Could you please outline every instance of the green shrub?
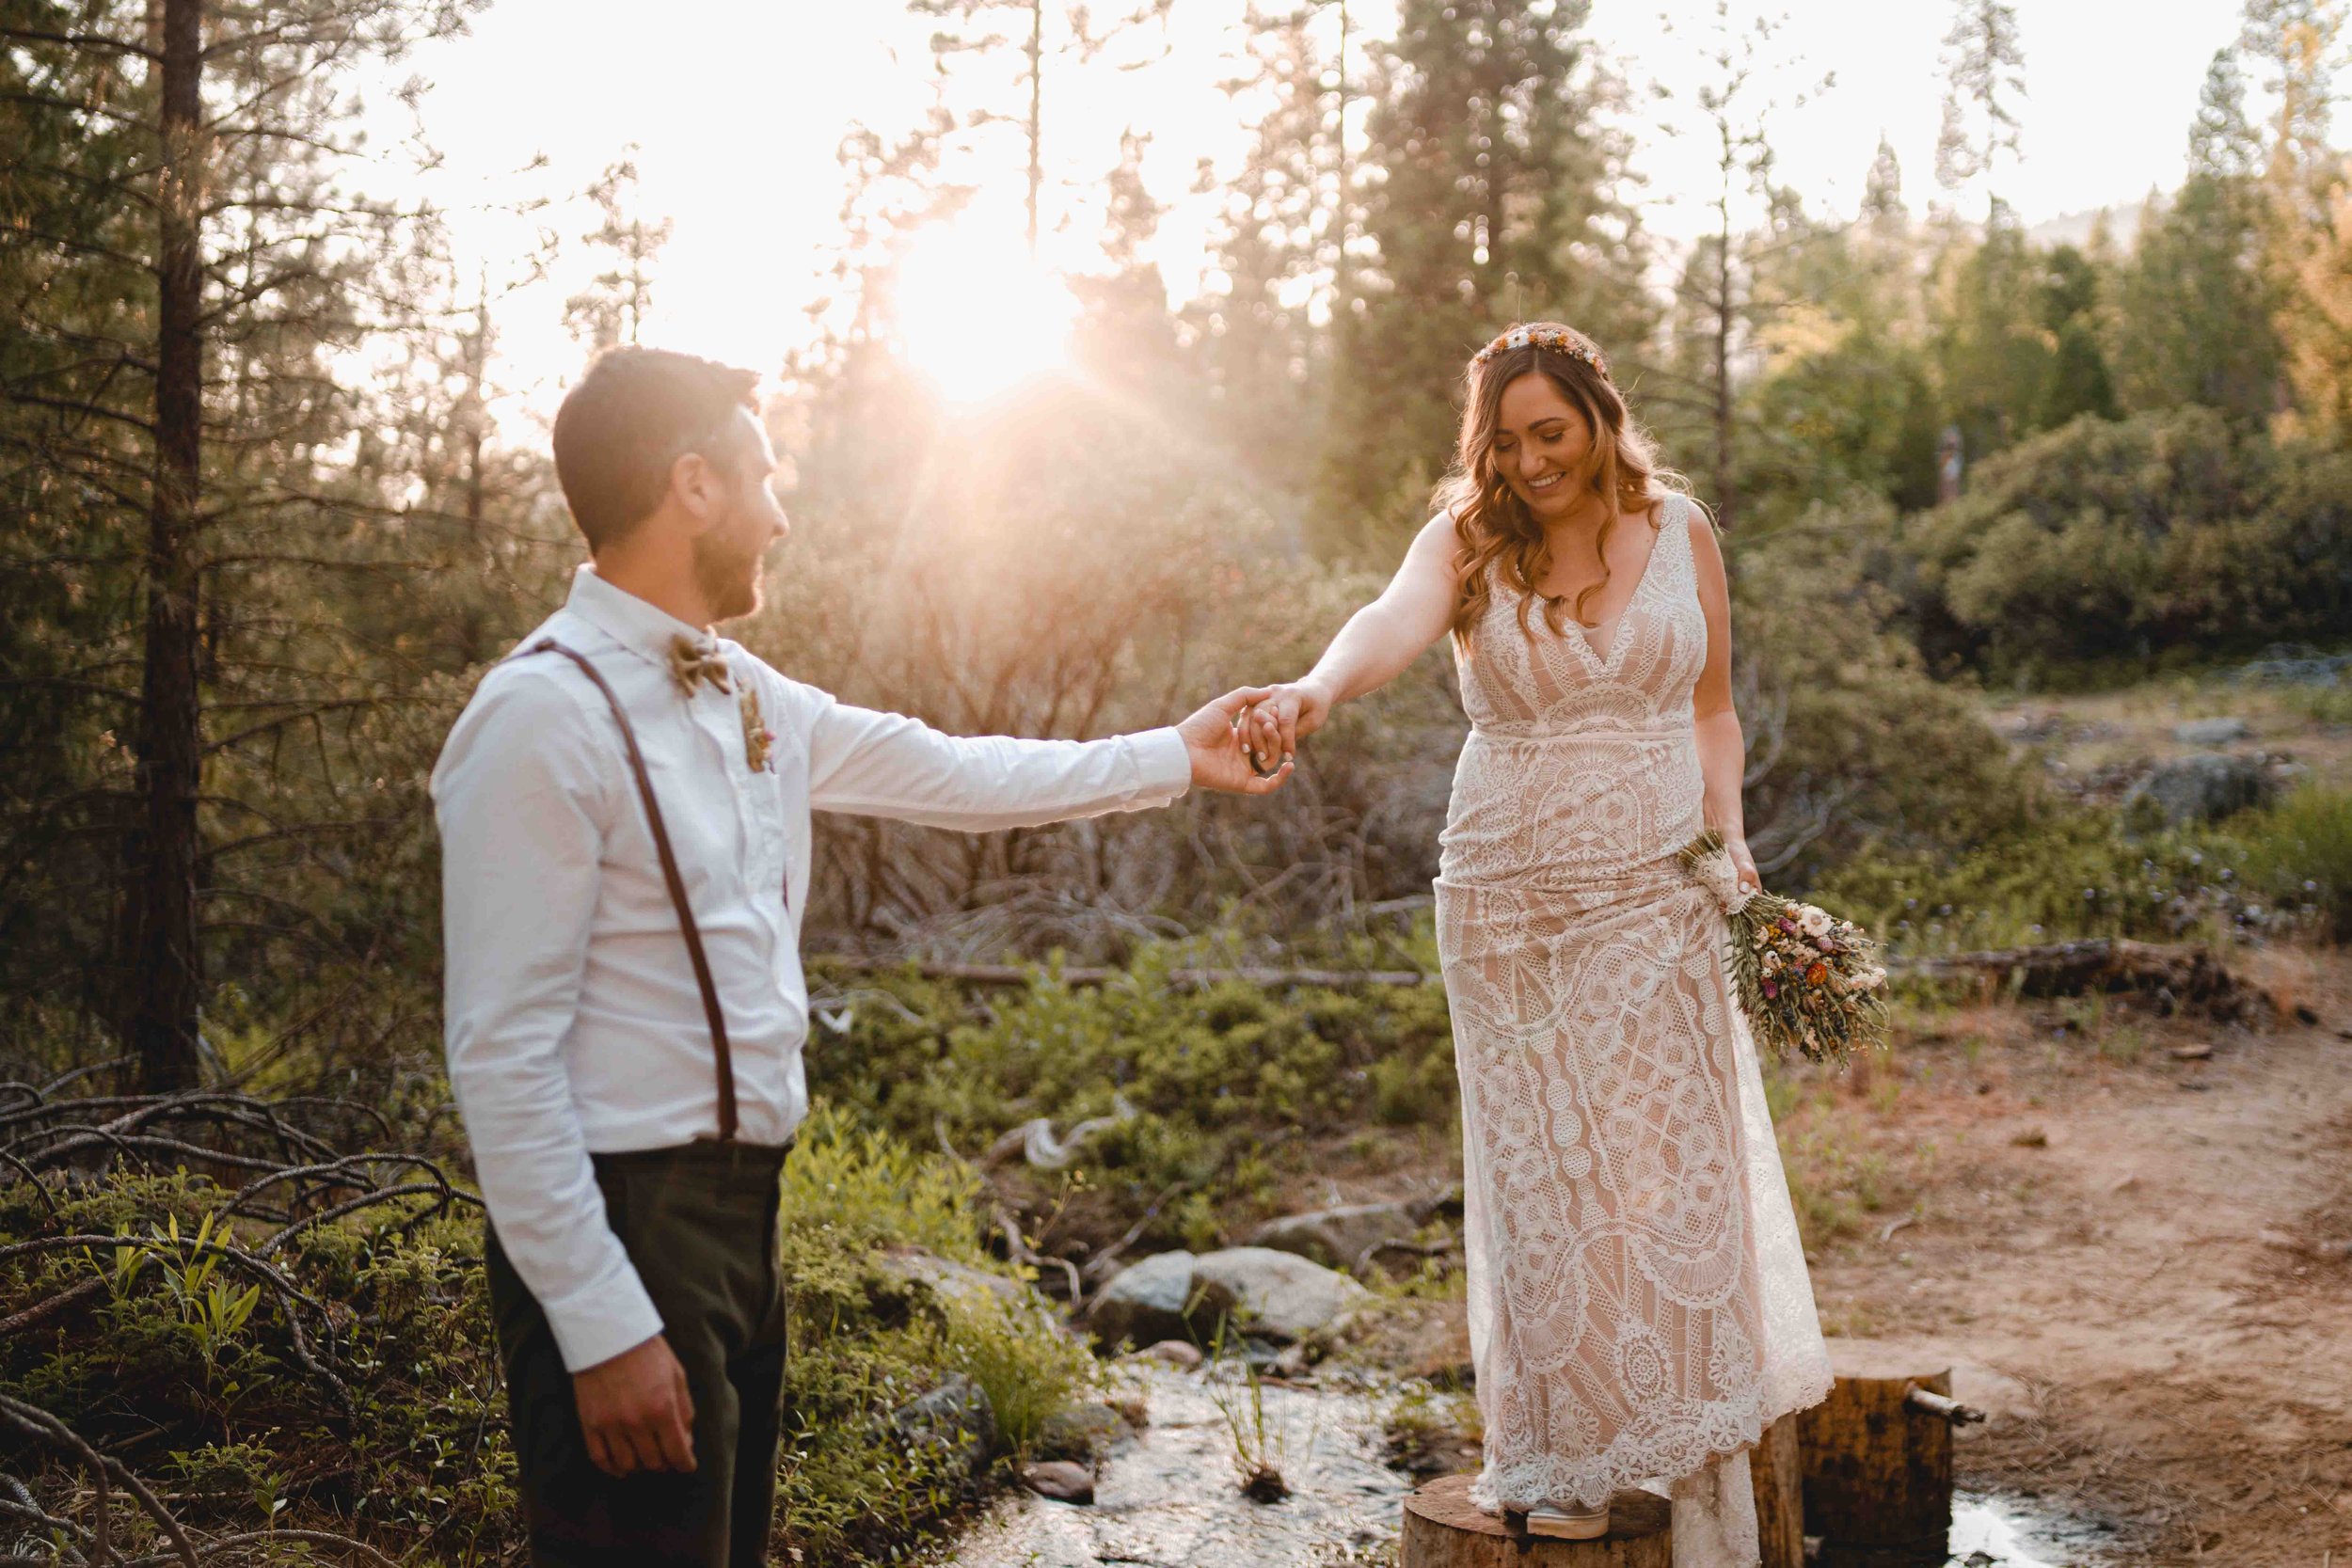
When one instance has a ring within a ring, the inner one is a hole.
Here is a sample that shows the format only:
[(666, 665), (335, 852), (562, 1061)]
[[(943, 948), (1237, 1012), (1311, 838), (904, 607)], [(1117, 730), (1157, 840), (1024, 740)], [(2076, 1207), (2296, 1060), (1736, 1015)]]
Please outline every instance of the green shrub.
[[(856, 1110), (906, 1144), (935, 1148), (940, 1138), (972, 1160), (1030, 1118), (1045, 1117), (1061, 1138), (1082, 1120), (1104, 1123), (1078, 1145), (1065, 1175), (1002, 1166), (998, 1186), (1034, 1215), (1067, 1199), (1066, 1225), (1117, 1234), (1161, 1203), (1138, 1244), (1214, 1245), (1229, 1225), (1258, 1212), (1283, 1173), (1304, 1158), (1301, 1134), (1338, 1133), (1369, 1118), (1448, 1125), (1455, 1115), (1450, 1035), (1439, 986), (1279, 990), (1237, 982), (1188, 990), (1169, 984), (1169, 969), (1216, 960), (1198, 944), (1148, 944), (1110, 984), (1075, 986), (1042, 967), (1025, 987), (957, 996), (910, 974), (859, 978), (845, 1033), (818, 1040), (808, 1054), (812, 1089), (829, 1103)], [(1411, 955), (1435, 969), (1425, 929)]]
[(2057, 809), (1957, 856), (1880, 851), (1860, 855), (1820, 879), (1812, 895), (1860, 922), (1899, 951), (1919, 956), (2099, 936), (2219, 942), (2233, 936), (2288, 932), (2309, 925), (2336, 941), (2345, 940), (2352, 890), (2352, 795), (2310, 785), (2274, 809), (2246, 812), (2218, 824), (2136, 832), (2118, 812), (2078, 806)]
[(2259, 905), (2250, 902), (2240, 868), (2245, 848), (2228, 833), (2215, 829), (2171, 830), (2136, 837), (2113, 812), (2062, 807), (1956, 856), (1881, 851), (1860, 855), (1820, 879), (1811, 895), (1868, 928), (1901, 953), (1926, 955), (2097, 936), (2163, 939), (2218, 935), (2261, 917)]
[[(479, 1258), (481, 1220), (468, 1210), (431, 1215), (414, 1199), (311, 1227), (269, 1259), (311, 1306), (292, 1302), (226, 1259), (223, 1247), (256, 1248), (274, 1227), (259, 1220), (210, 1223), (230, 1194), (182, 1169), (159, 1175), (115, 1174), (65, 1186), (0, 1180), (0, 1244), (76, 1234), (118, 1236), (115, 1245), (35, 1254), (0, 1271), (0, 1316), (10, 1315), (98, 1275), (102, 1288), (33, 1329), (0, 1339), (0, 1386), (66, 1420), (82, 1437), (166, 1483), (177, 1513), (196, 1528), (230, 1531), (275, 1525), (338, 1531), (435, 1561), (497, 1556), (516, 1545), (513, 1469)], [(137, 1549), (153, 1549), (147, 1525), (121, 1514)], [(294, 1340), (289, 1312), (301, 1313), (310, 1362)]]
[(1877, 502), (1812, 510), (1796, 529), (1734, 549), (1734, 646), (1752, 773), (1743, 793), (1747, 826), (1760, 856), (1800, 833), (1795, 859), (1773, 874), (1773, 884), (1801, 887), (1867, 847), (1940, 858), (2012, 829), (2030, 816), (2041, 792), (2035, 778), (2010, 756), (1968, 686), (1935, 680), (1899, 622), (1899, 596), (1874, 578), (1895, 526), (1891, 510)]
[(862, 1128), (835, 1107), (818, 1104), (803, 1123), (784, 1172), (781, 1202), (787, 1228), (810, 1235), (836, 1231), (844, 1247), (898, 1243), (915, 1245), (957, 1261), (979, 1262), (979, 1177), (967, 1165), (918, 1154), (877, 1129)]
[(1978, 465), (1963, 498), (1907, 521), (1900, 543), (1915, 567), (1914, 615), (1930, 656), (1956, 655), (1988, 671), (2041, 681), (2072, 678), (2071, 665), (2128, 662), (2144, 671), (2170, 650), (2200, 657), (2295, 638), (2340, 638), (2352, 614), (2352, 455), (2288, 445), (2234, 429), (2213, 409), (2188, 407), (2116, 421), (2085, 417)]
[(968, 1266), (1009, 1272), (978, 1245), (985, 1220), (977, 1177), (964, 1164), (920, 1152), (836, 1109), (819, 1107), (804, 1123), (786, 1168), (780, 1257), (790, 1294), (786, 1392), (787, 1428), (779, 1492), (786, 1541), (808, 1562), (850, 1564), (896, 1560), (969, 1508), (987, 1488), (990, 1471), (974, 1481), (968, 1453), (893, 1424), (892, 1414), (960, 1371), (987, 1393), (1009, 1454), (1026, 1449), (1046, 1419), (1093, 1381), (1092, 1358), (1034, 1296), (1008, 1303), (992, 1294), (945, 1298), (883, 1266), (889, 1249), (915, 1245)]
[(2313, 784), (2303, 787), (2270, 811), (2250, 814), (2232, 824), (2233, 832), (2243, 842), (2247, 878), (2282, 904), (2311, 909), (2321, 930), (2335, 942), (2352, 940), (2352, 793)]
[(1024, 1459), (1032, 1451), (1047, 1420), (1101, 1382), (1100, 1368), (1081, 1339), (1060, 1328), (1036, 1299), (1010, 1302), (990, 1295), (969, 1297), (951, 1306), (948, 1322), (948, 1364), (969, 1375), (988, 1396), (1005, 1449)]

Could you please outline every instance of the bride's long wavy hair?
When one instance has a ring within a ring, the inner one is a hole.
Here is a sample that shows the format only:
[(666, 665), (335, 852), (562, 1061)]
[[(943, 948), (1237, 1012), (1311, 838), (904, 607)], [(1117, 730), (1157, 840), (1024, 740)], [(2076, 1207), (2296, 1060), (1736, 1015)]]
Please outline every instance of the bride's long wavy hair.
[[(1474, 632), (1487, 610), (1495, 576), (1522, 594), (1518, 612), (1521, 630), (1532, 635), (1528, 607), (1541, 597), (1547, 625), (1555, 635), (1571, 608), (1581, 624), (1584, 604), (1610, 580), (1606, 551), (1620, 513), (1645, 511), (1670, 493), (1688, 493), (1681, 477), (1660, 467), (1651, 438), (1635, 424), (1597, 345), (1582, 333), (1555, 322), (1517, 325), (1471, 360), (1465, 372), (1463, 414), (1454, 465), (1435, 493), (1436, 505), (1453, 515), (1459, 543), (1455, 558), (1458, 585), (1449, 630), (1466, 653), (1474, 652)], [(1569, 599), (1538, 593), (1553, 558), (1545, 531), (1496, 467), (1494, 446), (1501, 400), (1507, 386), (1528, 373), (1542, 373), (1584, 418), (1594, 436), (1581, 472), (1568, 482), (1611, 503), (1596, 541), (1603, 567), (1600, 579)]]

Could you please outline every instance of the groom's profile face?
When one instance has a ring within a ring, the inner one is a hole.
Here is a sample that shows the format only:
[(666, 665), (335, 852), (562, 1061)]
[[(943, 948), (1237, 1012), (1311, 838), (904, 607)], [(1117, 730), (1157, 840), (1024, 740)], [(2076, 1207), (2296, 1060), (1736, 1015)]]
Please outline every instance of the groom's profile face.
[(789, 522), (771, 487), (778, 463), (765, 433), (749, 410), (738, 409), (728, 435), (729, 458), (720, 470), (726, 479), (725, 500), (708, 526), (693, 542), (693, 567), (697, 583), (711, 610), (714, 623), (750, 615), (760, 607), (765, 558), (771, 547), (789, 532)]

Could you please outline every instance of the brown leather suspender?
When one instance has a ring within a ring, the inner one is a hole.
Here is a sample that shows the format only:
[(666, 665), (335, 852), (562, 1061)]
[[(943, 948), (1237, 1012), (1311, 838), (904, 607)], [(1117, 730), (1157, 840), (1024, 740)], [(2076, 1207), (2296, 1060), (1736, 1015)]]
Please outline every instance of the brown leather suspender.
[(715, 1053), (719, 1108), (719, 1141), (731, 1143), (737, 1139), (738, 1112), (730, 1047), (723, 1011), (697, 923), (694, 918), (649, 775), (630, 722), (611, 686), (584, 656), (550, 639), (543, 639), (515, 657), (554, 651), (578, 666), (604, 696), (621, 731), (628, 762), (648, 822), (663, 878), (676, 913), (701, 996)]

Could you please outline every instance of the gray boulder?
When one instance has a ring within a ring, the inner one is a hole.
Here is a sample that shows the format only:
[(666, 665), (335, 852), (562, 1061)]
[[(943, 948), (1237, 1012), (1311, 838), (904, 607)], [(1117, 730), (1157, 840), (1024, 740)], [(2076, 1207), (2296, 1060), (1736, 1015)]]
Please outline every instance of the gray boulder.
[(1125, 1416), (1106, 1403), (1093, 1402), (1064, 1408), (1046, 1418), (1041, 1426), (1035, 1446), (1035, 1454), (1039, 1459), (1092, 1462), (1108, 1455), (1136, 1434)]
[(2246, 721), (2236, 717), (2218, 717), (2188, 721), (2176, 724), (2171, 732), (2175, 740), (2184, 745), (2221, 745), (2245, 738), (2249, 732)]
[(1295, 1254), (1332, 1268), (1348, 1269), (1362, 1265), (1373, 1247), (1411, 1239), (1438, 1212), (1442, 1199), (1418, 1199), (1345, 1205), (1277, 1218), (1259, 1227), (1246, 1239), (1249, 1244)]
[(1342, 1316), (1370, 1298), (1370, 1292), (1359, 1281), (1295, 1254), (1263, 1246), (1240, 1246), (1202, 1255), (1192, 1261), (1194, 1284), (1219, 1288), (1231, 1297), (1244, 1324), (1253, 1331), (1278, 1340), (1294, 1340), (1331, 1327)]
[(904, 1436), (960, 1454), (968, 1478), (983, 1474), (999, 1443), (998, 1431), (993, 1408), (984, 1389), (966, 1374), (951, 1373), (938, 1387), (899, 1408), (891, 1417), (891, 1424)]
[(2215, 821), (2237, 812), (2267, 805), (2278, 796), (2277, 783), (2260, 757), (2238, 754), (2212, 754), (2185, 757), (2158, 765), (2128, 791), (2122, 803), (2127, 810), (2144, 801), (2170, 824)]
[(1021, 1300), (1025, 1288), (1016, 1279), (940, 1258), (916, 1247), (895, 1248), (878, 1260), (882, 1271), (907, 1283), (920, 1286), (944, 1300), (965, 1302), (992, 1295), (1009, 1304)]
[(1088, 1328), (1106, 1346), (1126, 1339), (1142, 1346), (1167, 1339), (1193, 1338), (1197, 1325), (1204, 1330), (1235, 1306), (1231, 1291), (1221, 1286), (1196, 1287), (1194, 1254), (1176, 1250), (1150, 1257), (1119, 1273), (1089, 1304), (1085, 1314)]

